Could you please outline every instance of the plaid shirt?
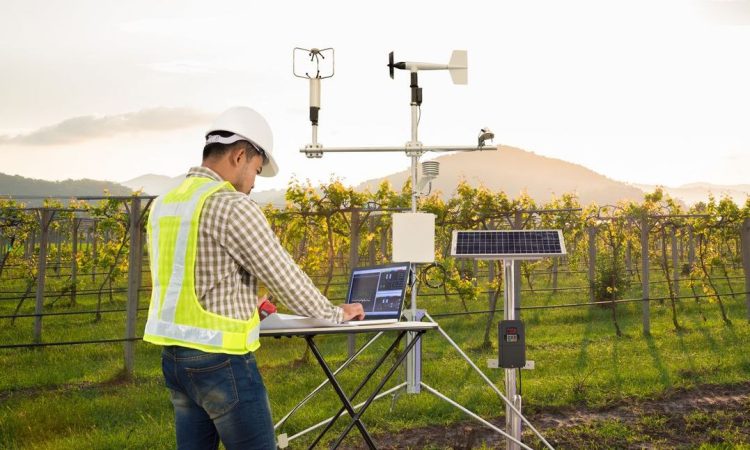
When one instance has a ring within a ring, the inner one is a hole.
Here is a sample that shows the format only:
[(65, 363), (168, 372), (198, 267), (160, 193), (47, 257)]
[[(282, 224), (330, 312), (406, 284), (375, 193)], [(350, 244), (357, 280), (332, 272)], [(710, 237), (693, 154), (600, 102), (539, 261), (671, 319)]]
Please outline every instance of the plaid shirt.
[[(224, 316), (245, 320), (250, 318), (258, 306), (257, 287), (260, 280), (280, 300), (296, 313), (340, 323), (343, 319), (343, 310), (331, 304), (319, 291), (308, 276), (300, 269), (272, 231), (260, 207), (245, 194), (232, 190), (222, 189), (207, 199), (201, 212), (195, 273), (196, 292), (201, 305), (208, 311)], [(195, 167), (190, 169), (187, 177), (206, 177), (218, 181), (223, 181), (218, 174), (206, 167)]]

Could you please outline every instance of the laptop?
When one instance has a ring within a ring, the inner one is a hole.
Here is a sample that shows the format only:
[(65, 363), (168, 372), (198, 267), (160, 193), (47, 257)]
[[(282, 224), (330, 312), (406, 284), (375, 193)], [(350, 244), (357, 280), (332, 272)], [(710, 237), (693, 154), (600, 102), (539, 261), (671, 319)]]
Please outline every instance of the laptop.
[(353, 325), (365, 325), (384, 324), (398, 322), (400, 318), (409, 278), (410, 263), (398, 263), (369, 267), (356, 268), (351, 272), (346, 304), (358, 303), (362, 304), (366, 317), (360, 321), (350, 321), (345, 323)]

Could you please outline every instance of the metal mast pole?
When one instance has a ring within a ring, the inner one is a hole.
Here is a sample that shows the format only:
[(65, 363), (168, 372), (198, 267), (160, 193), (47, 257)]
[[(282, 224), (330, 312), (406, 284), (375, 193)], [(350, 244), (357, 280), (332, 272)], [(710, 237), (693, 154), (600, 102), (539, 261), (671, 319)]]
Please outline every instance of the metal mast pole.
[[(504, 290), (505, 294), (504, 309), (504, 320), (517, 320), (516, 310), (515, 285), (514, 277), (515, 273), (513, 260), (503, 260), (504, 272)], [(521, 396), (517, 394), (516, 368), (505, 369), (505, 379), (506, 395), (508, 399), (519, 413), (521, 412)], [(520, 415), (515, 413), (508, 403), (506, 406), (506, 432), (515, 439), (521, 440), (521, 419)], [(520, 446), (508, 439), (507, 444), (507, 450), (520, 450)]]
[[(411, 100), (410, 104), (411, 112), (411, 139), (406, 145), (407, 153), (411, 158), (411, 212), (416, 214), (418, 195), (417, 189), (418, 181), (418, 165), (419, 157), (422, 151), (422, 145), (418, 138), (418, 133), (419, 109), (421, 102), (421, 89), (418, 88), (418, 77), (416, 71), (411, 71)], [(406, 389), (407, 393), (419, 393), (421, 388), (421, 377), (419, 371), (420, 357), (418, 348), (413, 347), (406, 359)], [(416, 282), (411, 286), (411, 302), (409, 316), (409, 320), (417, 320), (417, 293)], [(407, 346), (416, 337), (415, 333), (407, 333)], [(416, 277), (416, 264), (411, 263), (411, 271)]]

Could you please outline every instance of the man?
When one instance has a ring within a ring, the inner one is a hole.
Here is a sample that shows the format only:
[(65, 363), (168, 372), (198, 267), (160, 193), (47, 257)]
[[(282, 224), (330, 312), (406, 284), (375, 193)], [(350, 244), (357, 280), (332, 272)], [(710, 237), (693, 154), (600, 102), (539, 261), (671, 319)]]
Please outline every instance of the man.
[(334, 306), (323, 296), (280, 244), (259, 207), (247, 196), (254, 187), (256, 175), (273, 177), (279, 170), (273, 155), (272, 133), (264, 118), (251, 108), (235, 107), (220, 114), (206, 135), (202, 166), (192, 168), (180, 186), (156, 199), (149, 215), (148, 231), (153, 292), (143, 340), (163, 346), (162, 369), (174, 408), (177, 443), (179, 449), (215, 449), (221, 441), (227, 449), (276, 449), (268, 397), (253, 354), (259, 346), (258, 281), (262, 282), (283, 302), (297, 313), (338, 322), (364, 318), (364, 312), (360, 304)]

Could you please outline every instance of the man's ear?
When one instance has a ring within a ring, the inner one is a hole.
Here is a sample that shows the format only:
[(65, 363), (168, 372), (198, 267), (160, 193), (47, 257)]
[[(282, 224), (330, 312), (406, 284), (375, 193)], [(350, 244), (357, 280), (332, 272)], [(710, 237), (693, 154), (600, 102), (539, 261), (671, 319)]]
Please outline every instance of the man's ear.
[(245, 157), (246, 150), (244, 146), (237, 146), (232, 150), (231, 157), (231, 161), (234, 166), (239, 166), (242, 162)]

